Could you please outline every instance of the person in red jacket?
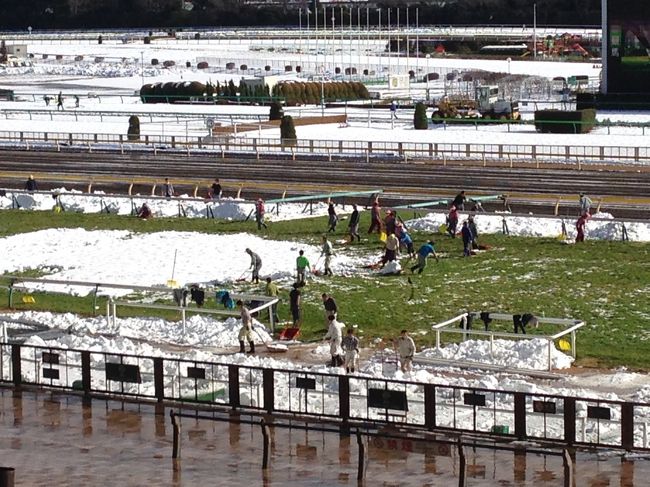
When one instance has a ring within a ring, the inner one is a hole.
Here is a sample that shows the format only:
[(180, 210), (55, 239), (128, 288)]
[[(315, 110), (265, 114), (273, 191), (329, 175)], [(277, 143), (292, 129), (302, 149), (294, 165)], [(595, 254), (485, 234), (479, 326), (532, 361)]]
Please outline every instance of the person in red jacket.
[(451, 237), (455, 239), (457, 229), (458, 221), (458, 210), (453, 204), (447, 217), (447, 230)]
[(585, 230), (586, 222), (589, 216), (589, 213), (585, 213), (580, 216), (576, 223), (577, 236), (576, 237), (576, 243), (580, 242), (584, 242), (585, 236)]
[(374, 232), (379, 233), (381, 232), (381, 209), (377, 201), (372, 203), (371, 216), (371, 224), (367, 234), (370, 234)]
[(264, 202), (262, 198), (258, 198), (258, 199), (255, 205), (255, 217), (257, 225), (259, 231), (263, 226), (266, 230), (268, 228), (264, 220), (265, 211)]

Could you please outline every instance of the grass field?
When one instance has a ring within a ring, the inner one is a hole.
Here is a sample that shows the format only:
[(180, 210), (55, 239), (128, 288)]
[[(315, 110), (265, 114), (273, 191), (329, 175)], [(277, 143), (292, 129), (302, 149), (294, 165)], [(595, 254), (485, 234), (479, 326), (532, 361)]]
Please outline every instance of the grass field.
[[(412, 277), (414, 285), (413, 291), (407, 281), (408, 275), (380, 277), (370, 276), (363, 269), (354, 277), (317, 278), (304, 289), (304, 312), (303, 339), (320, 338), (325, 326), (320, 293), (331, 292), (339, 305), (341, 322), (358, 325), (365, 345), (377, 338), (392, 339), (403, 327), (412, 330), (419, 345), (433, 344), (434, 336), (429, 331), (432, 324), (451, 317), (465, 310), (513, 313), (529, 312), (540, 316), (583, 319), (588, 325), (578, 332), (578, 364), (585, 366), (623, 366), (650, 370), (650, 245), (624, 242), (589, 241), (579, 245), (566, 245), (555, 239), (522, 238), (499, 235), (481, 235), (481, 243), (493, 246), (492, 250), (470, 258), (462, 258), (462, 241), (436, 234), (437, 251), (447, 255), (437, 263), (431, 260), (424, 274)], [(0, 215), (0, 236), (51, 228), (122, 229), (144, 232), (170, 230), (220, 233), (254, 231), (254, 223), (232, 223), (195, 219), (154, 219), (146, 222), (127, 217), (65, 213), (3, 211)], [(316, 244), (326, 226), (326, 217), (270, 224), (267, 234), (271, 239), (296, 238)], [(92, 314), (92, 299), (51, 295), (36, 295), (36, 304), (16, 304), (17, 309), (38, 309)], [(355, 250), (380, 253), (381, 246), (374, 236), (369, 241), (354, 246)], [(287, 289), (283, 289), (280, 319), (288, 319)], [(2, 308), (7, 307), (7, 291), (1, 290), (0, 297)], [(431, 236), (415, 233), (416, 246)], [(361, 228), (367, 228), (368, 215), (363, 214)], [(25, 271), (28, 275), (39, 275), (38, 268)], [(255, 289), (245, 284), (238, 289)], [(536, 333), (555, 331), (541, 328)], [(503, 330), (512, 327), (504, 323)], [(338, 248), (339, 253), (350, 250)]]

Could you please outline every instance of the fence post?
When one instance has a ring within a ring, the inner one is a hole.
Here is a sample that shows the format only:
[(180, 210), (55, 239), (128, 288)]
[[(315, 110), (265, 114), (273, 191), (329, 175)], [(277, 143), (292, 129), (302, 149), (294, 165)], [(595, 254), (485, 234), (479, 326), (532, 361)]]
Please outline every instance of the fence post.
[(265, 409), (270, 415), (274, 410), (274, 369), (263, 369), (263, 382), (264, 404)]
[(571, 456), (568, 450), (564, 448), (563, 453), (563, 458), (564, 480), (564, 487), (574, 487), (573, 470), (573, 461)]
[(515, 435), (518, 440), (524, 440), (526, 437), (526, 394), (517, 391), (514, 395), (514, 421)]
[(153, 358), (154, 376), (154, 384), (155, 396), (158, 402), (162, 402), (164, 399), (164, 365), (163, 358), (159, 357)]
[(231, 364), (228, 367), (228, 376), (229, 404), (233, 409), (237, 409), (240, 405), (239, 382), (239, 366)]
[(89, 397), (91, 390), (92, 386), (91, 377), (91, 357), (89, 351), (81, 351), (82, 386), (85, 397)]
[(459, 452), (459, 459), (460, 463), (459, 470), (459, 480), (458, 487), (466, 487), (466, 478), (467, 470), (465, 453), (461, 438), (458, 438), (457, 443), (458, 448)]
[(621, 409), (621, 445), (625, 450), (630, 451), (634, 448), (634, 404), (630, 403), (623, 403)]
[(15, 483), (15, 469), (11, 467), (0, 467), (0, 487), (14, 487)]
[(176, 140), (175, 136), (171, 136), (171, 142), (172, 148), (175, 148), (176, 146)]
[(12, 376), (13, 384), (17, 387), (21, 385), (22, 381), (21, 364), (21, 349), (20, 345), (12, 344), (11, 347), (12, 371)]
[(265, 470), (269, 468), (269, 459), (271, 451), (271, 436), (269, 433), (269, 425), (267, 425), (263, 417), (259, 424), (262, 428), (262, 440), (264, 443), (264, 450), (262, 454), (262, 470)]
[(341, 430), (341, 434), (349, 435), (349, 426), (348, 424), (350, 416), (350, 391), (349, 376), (339, 376), (339, 411), (339, 415), (342, 420)]
[(359, 451), (358, 456), (358, 467), (357, 480), (360, 481), (364, 479), (365, 474), (366, 454), (367, 456), (366, 449), (366, 445), (363, 439), (359, 430), (357, 428), (356, 434)]
[(435, 428), (436, 424), (435, 397), (435, 386), (432, 384), (424, 384), (424, 405), (425, 421), (425, 425), (428, 430), (432, 430)]
[(576, 426), (575, 428), (576, 410), (576, 402), (575, 398), (569, 398), (564, 398), (564, 442), (569, 445), (573, 445), (575, 442)]
[(172, 455), (172, 459), (179, 459), (181, 456), (181, 435), (180, 437), (181, 429), (180, 423), (173, 410), (171, 410), (170, 414), (173, 430), (173, 440)]

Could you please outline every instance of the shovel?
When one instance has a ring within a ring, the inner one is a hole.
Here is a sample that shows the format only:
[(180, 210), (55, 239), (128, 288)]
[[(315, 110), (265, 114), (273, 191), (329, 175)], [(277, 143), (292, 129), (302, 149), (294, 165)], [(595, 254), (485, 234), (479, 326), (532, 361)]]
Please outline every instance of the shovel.
[(177, 288), (178, 284), (176, 280), (174, 280), (175, 269), (177, 254), (177, 248), (175, 251), (173, 263), (173, 267), (172, 272), (171, 279), (167, 280), (167, 286), (173, 288)]
[(283, 344), (274, 344), (271, 342), (264, 342), (263, 338), (260, 333), (256, 330), (254, 326), (251, 327), (253, 331), (258, 337), (265, 347), (269, 353), (284, 353), (288, 351), (288, 347)]
[(246, 276), (249, 271), (251, 270), (247, 269), (234, 281), (237, 282), (242, 282), (246, 281)]

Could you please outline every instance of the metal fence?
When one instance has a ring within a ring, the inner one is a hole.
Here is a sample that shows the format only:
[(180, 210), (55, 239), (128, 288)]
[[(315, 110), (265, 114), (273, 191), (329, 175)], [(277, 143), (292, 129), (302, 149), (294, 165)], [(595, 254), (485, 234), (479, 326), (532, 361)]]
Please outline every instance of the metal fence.
[(387, 141), (324, 140), (300, 139), (288, 143), (279, 139), (259, 138), (206, 137), (150, 135), (142, 135), (139, 141), (131, 140), (121, 134), (3, 131), (0, 135), (0, 143), (17, 145), (28, 150), (42, 148), (61, 150), (88, 150), (153, 151), (177, 149), (190, 155), (192, 150), (202, 150), (220, 153), (222, 157), (231, 154), (247, 154), (257, 156), (280, 156), (294, 159), (298, 157), (350, 157), (370, 159), (390, 159), (397, 162), (411, 159), (445, 161), (451, 159), (482, 161), (486, 166), (489, 160), (512, 165), (516, 161), (524, 160), (528, 161), (570, 164), (580, 169), (585, 163), (638, 164), (647, 165), (650, 161), (650, 147), (507, 144), (441, 143), (426, 143)]
[(391, 380), (381, 378), (270, 368), (192, 360), (0, 343), (0, 382), (17, 386), (22, 384), (82, 392), (88, 395), (104, 395), (249, 410), (272, 414), (277, 413), (337, 422), (343, 426), (362, 423), (393, 424), (414, 430), (438, 430), (464, 432), (514, 439), (546, 440), (582, 446), (650, 450), (647, 427), (650, 420), (650, 404), (554, 395)]

